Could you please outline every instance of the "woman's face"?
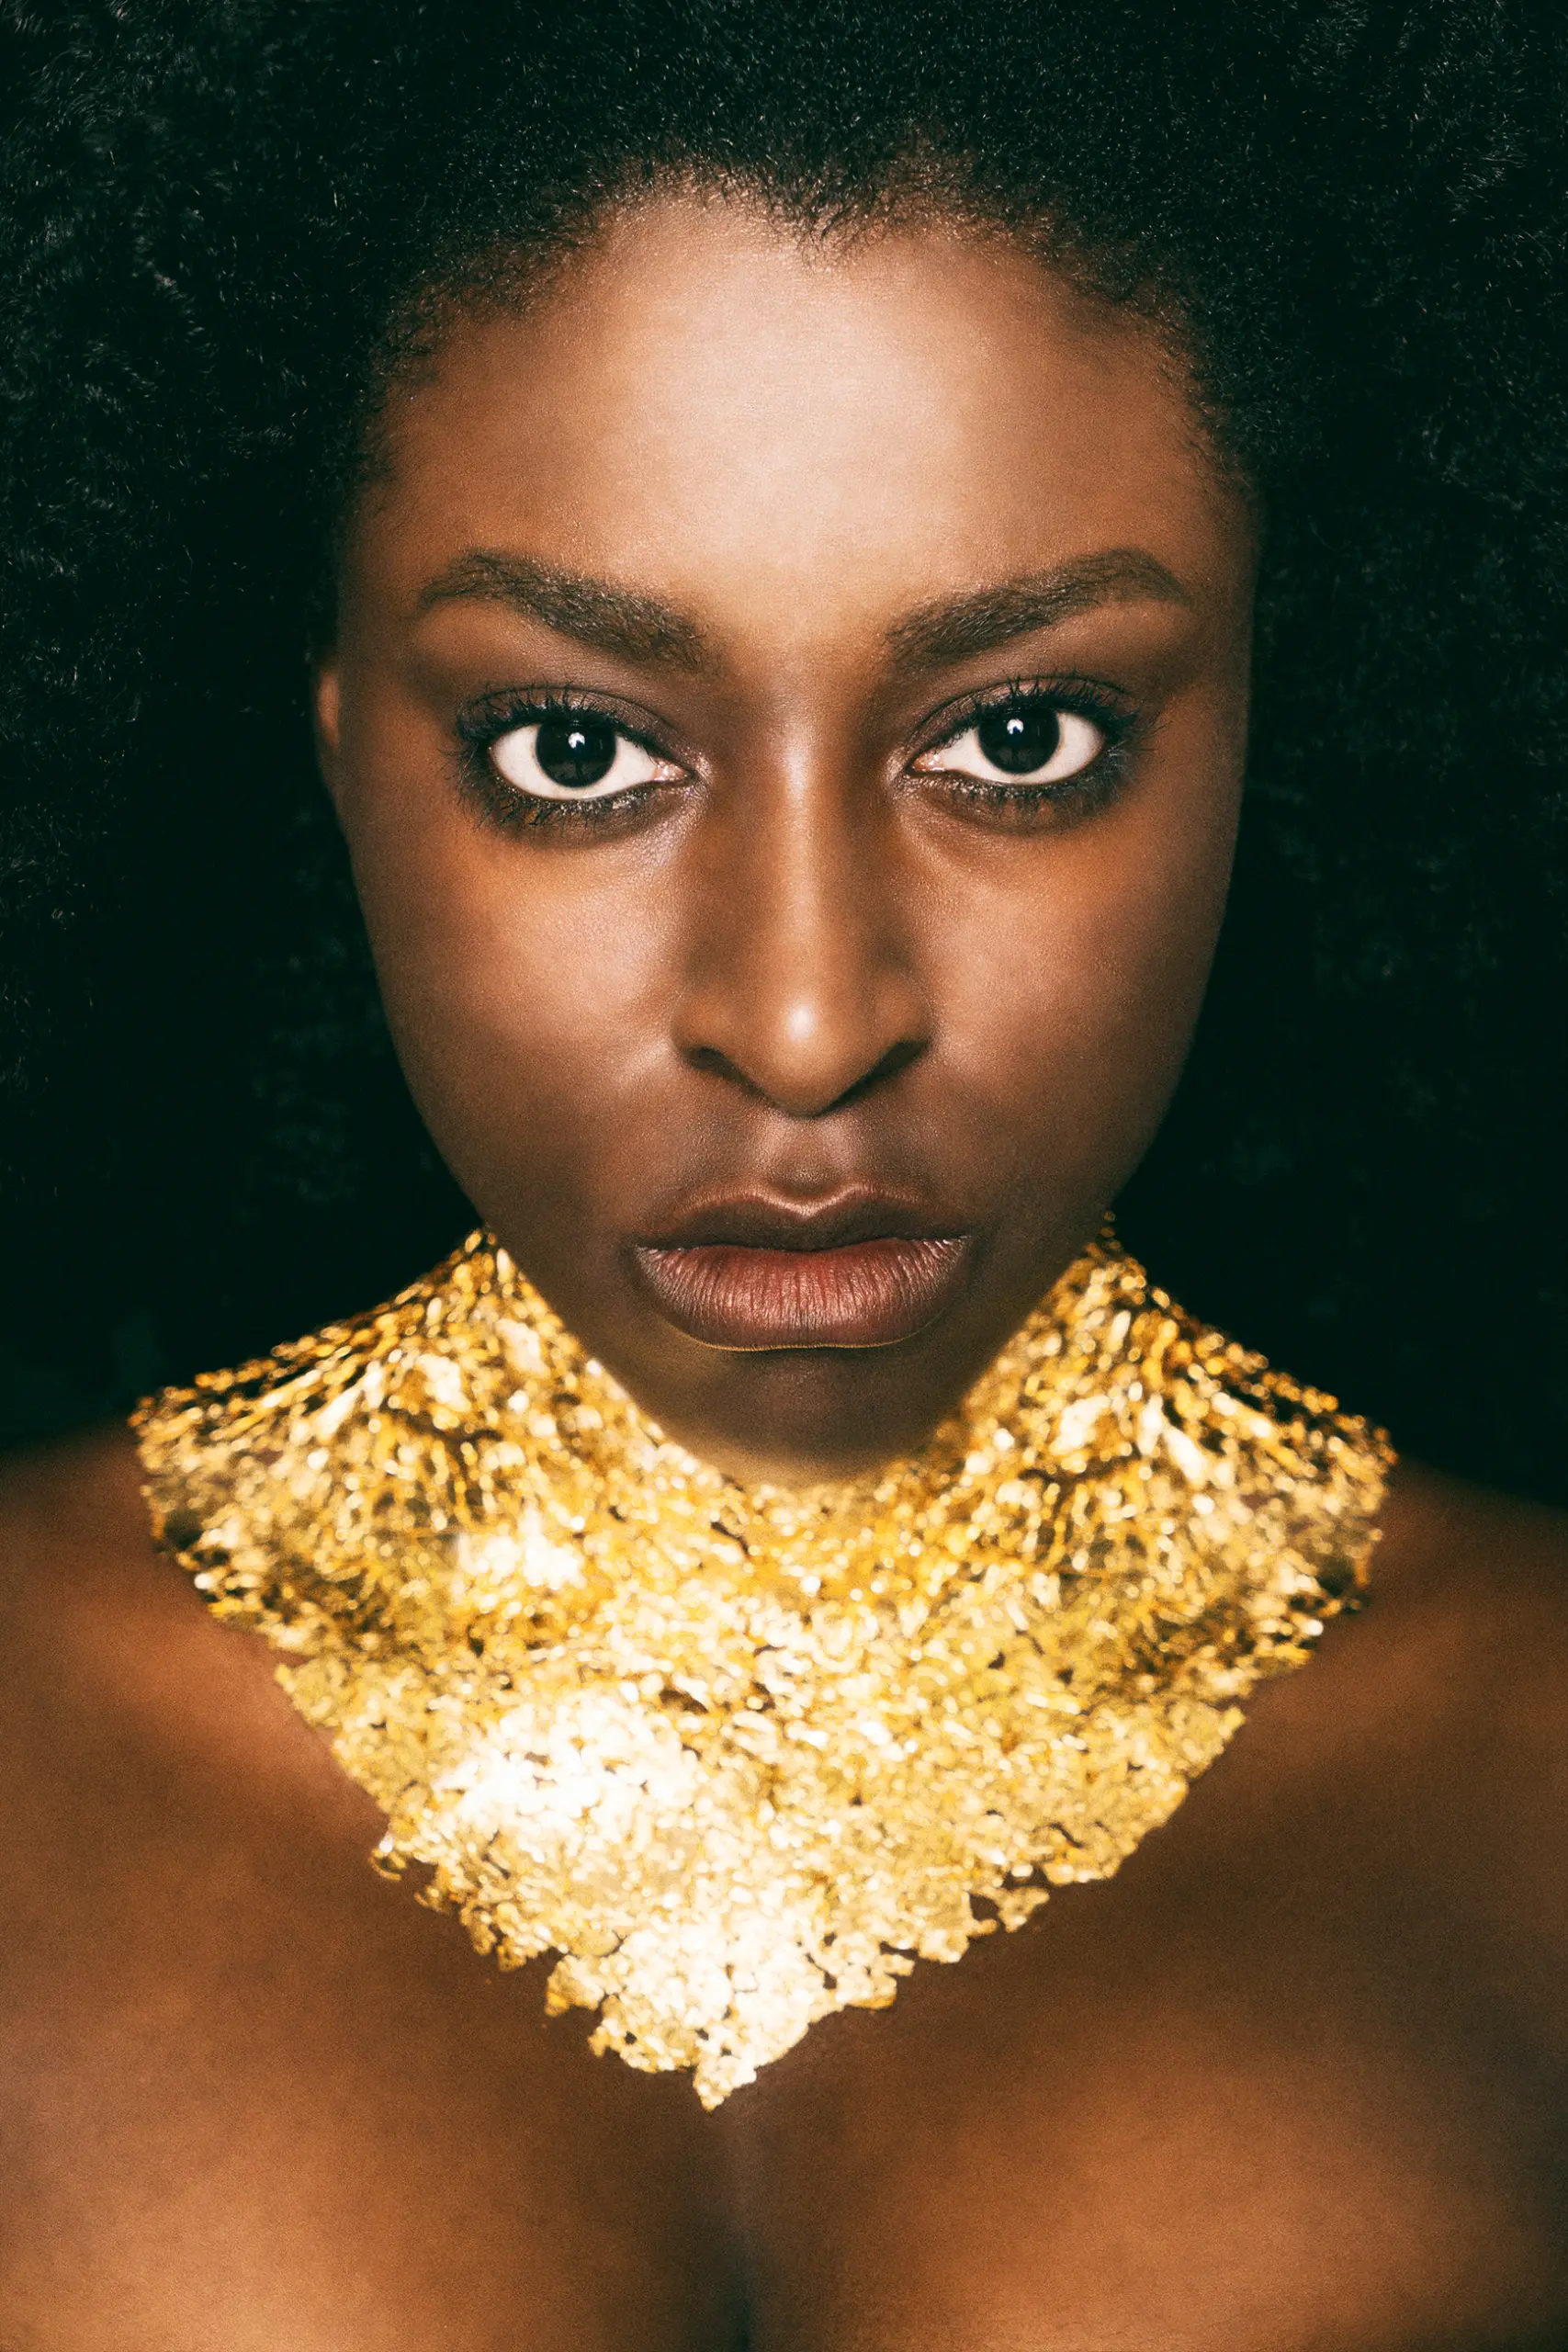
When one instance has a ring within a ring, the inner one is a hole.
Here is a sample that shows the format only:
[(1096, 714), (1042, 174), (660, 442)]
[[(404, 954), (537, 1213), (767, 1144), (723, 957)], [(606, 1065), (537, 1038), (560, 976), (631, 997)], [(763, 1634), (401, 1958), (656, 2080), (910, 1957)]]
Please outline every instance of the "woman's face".
[(1147, 1143), (1177, 1079), (1211, 957), (1231, 859), (1246, 722), (1252, 535), (1245, 500), (1215, 467), (1174, 368), (1146, 328), (1077, 296), (1014, 245), (935, 226), (808, 244), (739, 203), (672, 198), (616, 220), (517, 313), (458, 319), (428, 369), (392, 396), (381, 467), (347, 531), (338, 642), (319, 680), (320, 732), (403, 1065), (432, 1134), (473, 1203), (578, 1337), (674, 1437), (735, 1475), (797, 1482), (841, 1475), (908, 1451), (931, 1431), (1083, 1244)]

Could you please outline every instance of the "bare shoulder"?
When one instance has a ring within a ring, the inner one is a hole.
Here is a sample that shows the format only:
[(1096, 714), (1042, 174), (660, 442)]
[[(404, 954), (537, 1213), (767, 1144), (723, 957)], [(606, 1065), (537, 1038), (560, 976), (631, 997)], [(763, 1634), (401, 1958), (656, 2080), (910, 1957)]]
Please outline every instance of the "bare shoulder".
[(0, 1457), (0, 1676), (21, 1672), (39, 1644), (56, 1649), (96, 1619), (139, 1619), (194, 1604), (184, 1579), (153, 1543), (134, 1441), (122, 1424), (108, 1424)]
[(133, 1438), (126, 1426), (114, 1422), (0, 1455), (0, 1613), (9, 1644), (61, 1607), (69, 1607), (86, 1591), (146, 1571), (156, 1557), (141, 1488), (140, 1467)]
[(134, 1442), (125, 1427), (113, 1424), (7, 1455), (0, 1463), (0, 1809), (14, 1832), (34, 1796), (89, 1772), (168, 1690), (168, 1671), (203, 1634), (206, 1613), (186, 1580), (152, 1543)]
[(1568, 1864), (1568, 1514), (1407, 1464), (1393, 1480), (1372, 1579), (1373, 1611), (1385, 1616), (1390, 1647), (1405, 1656), (1411, 1699), (1422, 1694), (1434, 1734), (1464, 1766), (1480, 1801), (1493, 1796), (1520, 1830), (1550, 1837), (1559, 1866)]
[(127, 1425), (111, 1421), (51, 1441), (0, 1453), (0, 1577), (8, 1588), (39, 1550), (103, 1554), (107, 1550), (145, 1554), (152, 1546), (135, 1442)]
[(1472, 1688), (1501, 1672), (1511, 1679), (1519, 1700), (1529, 1690), (1548, 1708), (1568, 1704), (1568, 1512), (1518, 1499), (1413, 1464), (1402, 1464), (1392, 1481), (1371, 1582), (1375, 1605), (1407, 1639), (1419, 1639), (1438, 1652), (1461, 1647)]
[(128, 1429), (115, 1424), (0, 1458), (0, 1886), (8, 1870), (35, 1869), (89, 1817), (108, 1822), (137, 1800), (146, 1820), (161, 1819), (179, 1791), (220, 1781), (306, 1778), (331, 1813), (341, 1779), (322, 1746), (277, 1690), (270, 1653), (252, 1636), (217, 1624), (185, 1573), (153, 1541), (135, 1443)]
[(1325, 1698), (1339, 1717), (1358, 1809), (1382, 1821), (1384, 1863), (1453, 1934), (1452, 1959), (1492, 1984), (1500, 2002), (1529, 2012), (1520, 2024), (1568, 2049), (1568, 1515), (1404, 1464), (1393, 1481), (1366, 1609), (1325, 1639)]
[(1546, 1828), (1556, 1808), (1568, 1846), (1568, 1515), (1404, 1463), (1391, 1483), (1365, 1608), (1333, 1644), (1347, 1688), (1382, 1725), (1385, 1736), (1433, 1772), (1461, 1764), (1466, 1792), (1507, 1797), (1513, 1818)]

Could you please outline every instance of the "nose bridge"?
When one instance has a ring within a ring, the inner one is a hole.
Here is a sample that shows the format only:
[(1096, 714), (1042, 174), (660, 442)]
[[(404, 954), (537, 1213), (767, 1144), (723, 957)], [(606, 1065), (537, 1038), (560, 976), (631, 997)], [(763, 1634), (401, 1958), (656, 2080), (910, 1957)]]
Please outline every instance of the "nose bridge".
[(819, 1116), (864, 1082), (906, 1065), (929, 1040), (929, 1021), (913, 964), (892, 848), (875, 805), (831, 759), (808, 747), (795, 747), (733, 780), (705, 825), (702, 887), (695, 895), (676, 1041), (686, 1057), (737, 1080), (795, 1117)]

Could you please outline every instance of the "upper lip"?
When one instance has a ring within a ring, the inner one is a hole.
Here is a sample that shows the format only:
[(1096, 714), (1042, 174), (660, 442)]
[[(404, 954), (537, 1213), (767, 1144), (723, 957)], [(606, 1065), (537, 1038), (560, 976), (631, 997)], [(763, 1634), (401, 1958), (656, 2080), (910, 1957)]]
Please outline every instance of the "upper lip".
[(655, 1234), (640, 1238), (637, 1247), (651, 1250), (727, 1246), (816, 1252), (882, 1238), (940, 1239), (953, 1238), (964, 1232), (963, 1220), (937, 1213), (908, 1194), (859, 1185), (845, 1187), (824, 1198), (803, 1201), (761, 1190), (705, 1195), (689, 1205)]

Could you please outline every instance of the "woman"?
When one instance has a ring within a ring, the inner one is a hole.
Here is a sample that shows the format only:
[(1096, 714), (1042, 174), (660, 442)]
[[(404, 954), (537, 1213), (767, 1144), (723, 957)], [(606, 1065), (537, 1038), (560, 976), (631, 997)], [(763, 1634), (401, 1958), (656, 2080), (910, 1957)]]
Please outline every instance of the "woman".
[[(231, 842), (276, 843), (267, 696), (325, 540), (331, 587), (310, 601), (314, 736), (409, 1087), (482, 1231), (392, 1306), (144, 1405), (136, 1421), (17, 1455), (6, 1483), (7, 2340), (34, 2346), (1549, 2346), (1568, 2333), (1562, 2154), (1564, 1540), (1558, 1518), (1400, 1464), (1375, 1430), (1181, 1316), (1102, 1226), (1177, 1085), (1219, 928), (1241, 798), (1255, 611), (1266, 621), (1265, 700), (1292, 674), (1308, 507), (1379, 443), (1303, 317), (1330, 212), (1292, 250), (1331, 26), (1177, 28), (1094, 12), (518, 11), (479, 25), (261, 8), (46, 35), (18, 146), (39, 282), (62, 242), (50, 174), (114, 175), (125, 253), (78, 266), (119, 301), (85, 334), (45, 315), (33, 374), (70, 411), (58, 354), (141, 349), (193, 493), (181, 518), (172, 695)], [(115, 379), (116, 511), (154, 478), (133, 371)], [(44, 656), (92, 599), (34, 563), (28, 612)], [(190, 922), (210, 951), (253, 895), (232, 863)], [(69, 541), (79, 577), (109, 542), (90, 520)]]

